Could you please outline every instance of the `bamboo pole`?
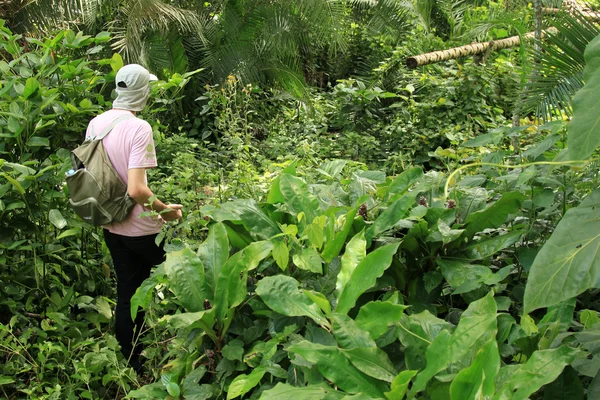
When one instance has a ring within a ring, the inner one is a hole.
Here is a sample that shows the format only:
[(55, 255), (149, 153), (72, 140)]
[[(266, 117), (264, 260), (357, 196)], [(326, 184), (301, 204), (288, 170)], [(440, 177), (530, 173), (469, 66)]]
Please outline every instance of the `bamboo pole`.
[[(599, 21), (600, 19), (600, 13), (589, 10), (587, 10), (577, 9), (578, 12), (585, 18), (590, 21)], [(569, 10), (567, 9), (553, 8), (549, 8), (547, 7), (542, 9), (543, 13), (546, 14), (557, 14), (561, 12), (569, 12)]]
[[(436, 51), (410, 57), (406, 58), (406, 66), (410, 69), (414, 69), (420, 66), (431, 64), (467, 56), (485, 53), (487, 51), (494, 51), (514, 47), (519, 45), (521, 41), (521, 36), (513, 36), (508, 38), (492, 41), (479, 43), (475, 43), (445, 50)], [(534, 38), (536, 32), (530, 32), (523, 35), (524, 40)], [(542, 31), (542, 35), (547, 32), (556, 33), (556, 28), (550, 28), (545, 31)]]

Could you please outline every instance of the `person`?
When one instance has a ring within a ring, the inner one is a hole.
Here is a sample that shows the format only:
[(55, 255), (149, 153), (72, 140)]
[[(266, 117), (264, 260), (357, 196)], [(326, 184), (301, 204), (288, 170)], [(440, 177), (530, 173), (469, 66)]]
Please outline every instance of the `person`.
[[(107, 154), (116, 171), (126, 185), (129, 196), (135, 200), (136, 204), (126, 219), (103, 226), (104, 239), (112, 258), (117, 280), (117, 302), (115, 314), (115, 333), (123, 354), (129, 360), (129, 364), (139, 373), (143, 367), (140, 358), (142, 347), (139, 343), (139, 335), (143, 325), (144, 314), (139, 312), (134, 322), (130, 314), (130, 301), (135, 292), (144, 280), (149, 277), (152, 267), (164, 262), (165, 254), (162, 245), (157, 245), (155, 239), (165, 221), (182, 219), (182, 206), (178, 204), (165, 204), (155, 197), (147, 182), (146, 170), (157, 166), (156, 154), (151, 127), (149, 123), (137, 117), (132, 117), (118, 122), (106, 137), (102, 140)], [(93, 136), (95, 132), (101, 132), (118, 118), (128, 114), (135, 115), (145, 108), (150, 92), (149, 82), (158, 79), (139, 64), (130, 64), (122, 67), (116, 74), (116, 96), (112, 109), (97, 116), (90, 121), (86, 134), (86, 139)], [(149, 208), (158, 212), (160, 216), (139, 216)]]

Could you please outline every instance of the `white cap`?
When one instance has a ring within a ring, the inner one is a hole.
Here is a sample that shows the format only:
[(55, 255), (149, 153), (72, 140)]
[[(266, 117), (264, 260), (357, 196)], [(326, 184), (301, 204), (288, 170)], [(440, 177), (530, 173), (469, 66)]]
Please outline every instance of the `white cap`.
[(117, 97), (113, 103), (113, 108), (117, 108), (135, 111), (141, 111), (145, 106), (149, 93), (149, 82), (159, 80), (156, 76), (152, 74), (145, 68), (137, 64), (130, 64), (124, 66), (117, 72), (115, 80), (116, 86)]
[(159, 79), (154, 75), (149, 73), (147, 69), (137, 64), (129, 64), (124, 66), (117, 72), (115, 80), (117, 87), (123, 89), (128, 89), (132, 90), (139, 89), (148, 85), (150, 81), (155, 81)]

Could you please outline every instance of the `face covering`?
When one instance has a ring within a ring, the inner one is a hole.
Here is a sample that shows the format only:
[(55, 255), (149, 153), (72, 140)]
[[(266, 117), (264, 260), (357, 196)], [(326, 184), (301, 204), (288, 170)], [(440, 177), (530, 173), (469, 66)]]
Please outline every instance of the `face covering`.
[(149, 85), (136, 89), (122, 88), (117, 86), (116, 90), (117, 96), (113, 103), (113, 108), (117, 108), (122, 109), (133, 111), (142, 111), (146, 105), (147, 101), (149, 97), (150, 91)]

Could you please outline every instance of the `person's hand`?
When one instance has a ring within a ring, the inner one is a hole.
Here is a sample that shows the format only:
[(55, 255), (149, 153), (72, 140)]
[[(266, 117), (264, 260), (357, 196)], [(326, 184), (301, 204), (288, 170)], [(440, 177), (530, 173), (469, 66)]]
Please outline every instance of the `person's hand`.
[(169, 212), (165, 212), (161, 213), (161, 217), (166, 221), (173, 221), (175, 220), (182, 219), (182, 212), (183, 206), (180, 204), (167, 204), (165, 210), (170, 210)]

